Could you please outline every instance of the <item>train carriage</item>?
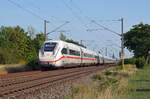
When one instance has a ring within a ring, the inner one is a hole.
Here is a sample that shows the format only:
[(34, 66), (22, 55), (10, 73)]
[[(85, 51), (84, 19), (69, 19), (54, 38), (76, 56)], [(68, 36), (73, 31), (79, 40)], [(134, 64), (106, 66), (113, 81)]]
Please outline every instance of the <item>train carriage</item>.
[(96, 58), (97, 54), (95, 52), (88, 50), (84, 48), (82, 48), (82, 64), (84, 65), (88, 65), (97, 64), (98, 63), (97, 56)]
[(43, 66), (41, 67), (65, 67), (82, 66), (98, 64), (103, 64), (104, 62), (106, 63), (113, 62), (110, 58), (102, 56), (101, 54), (98, 54), (95, 52), (79, 46), (73, 44), (58, 40), (48, 40), (50, 41), (45, 41), (41, 47), (40, 51), (39, 52), (39, 64)]
[(104, 63), (104, 57), (100, 54), (98, 54), (98, 58), (99, 58), (98, 64), (103, 65)]

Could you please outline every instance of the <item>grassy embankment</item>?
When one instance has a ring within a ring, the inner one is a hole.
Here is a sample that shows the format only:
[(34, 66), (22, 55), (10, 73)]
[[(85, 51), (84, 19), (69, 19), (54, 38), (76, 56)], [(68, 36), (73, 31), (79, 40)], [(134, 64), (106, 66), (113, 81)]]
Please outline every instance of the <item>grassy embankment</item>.
[(9, 64), (7, 65), (0, 65), (0, 74), (14, 73), (19, 72), (31, 71), (32, 69), (33, 68), (24, 64)]
[(124, 70), (122, 70), (118, 67), (112, 68), (101, 73), (101, 72), (96, 74), (92, 77), (93, 81), (92, 83), (88, 83), (83, 85), (75, 85), (75, 83), (72, 87), (72, 95), (70, 96), (65, 97), (65, 99), (150, 99), (150, 66), (147, 66), (143, 69), (141, 69), (137, 70), (135, 66), (131, 65), (126, 65)]

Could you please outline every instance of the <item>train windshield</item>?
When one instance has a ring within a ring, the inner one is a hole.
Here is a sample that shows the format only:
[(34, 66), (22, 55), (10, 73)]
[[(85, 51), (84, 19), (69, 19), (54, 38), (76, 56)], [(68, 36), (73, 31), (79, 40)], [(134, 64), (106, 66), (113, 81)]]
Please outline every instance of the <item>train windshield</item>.
[(49, 52), (54, 51), (55, 48), (57, 43), (53, 42), (48, 42), (50, 43), (45, 43), (44, 47), (44, 51), (51, 51)]

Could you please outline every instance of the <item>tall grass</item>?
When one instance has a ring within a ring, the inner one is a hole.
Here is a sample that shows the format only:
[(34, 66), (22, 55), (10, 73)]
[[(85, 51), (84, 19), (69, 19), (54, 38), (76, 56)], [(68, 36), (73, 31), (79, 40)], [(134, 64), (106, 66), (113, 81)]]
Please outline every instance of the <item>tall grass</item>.
[(66, 98), (64, 99), (126, 99), (126, 95), (129, 94), (130, 90), (129, 83), (128, 85), (128, 80), (130, 77), (131, 76), (136, 74), (137, 69), (133, 67), (135, 66), (130, 65), (126, 65), (126, 69), (123, 70), (119, 69), (118, 68), (118, 67), (110, 69), (100, 73), (93, 75), (92, 80), (93, 78), (93, 83), (88, 83), (85, 85), (73, 85), (73, 88), (71, 88), (75, 91), (72, 91), (73, 96), (69, 96)]

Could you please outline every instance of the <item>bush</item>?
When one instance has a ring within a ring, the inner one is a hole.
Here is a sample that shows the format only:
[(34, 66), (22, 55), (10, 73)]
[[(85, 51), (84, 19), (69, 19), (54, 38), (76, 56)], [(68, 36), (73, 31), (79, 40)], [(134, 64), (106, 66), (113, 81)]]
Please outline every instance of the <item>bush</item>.
[(101, 83), (98, 88), (98, 91), (103, 91), (109, 87), (111, 86), (115, 86), (115, 84), (119, 81), (117, 79), (111, 78), (106, 77)]
[(80, 91), (80, 87), (78, 86), (72, 85), (72, 98), (75, 97), (76, 94)]
[(136, 60), (136, 58), (131, 58), (129, 59), (125, 59), (124, 63), (127, 64), (135, 64)]
[[(136, 60), (136, 58), (131, 58), (127, 59), (124, 59), (124, 64), (135, 64)], [(121, 59), (119, 62), (119, 65), (123, 64), (122, 63)]]
[(122, 69), (122, 66), (120, 65), (117, 66), (112, 69), (115, 71), (117, 71)]
[(145, 59), (143, 58), (145, 57), (140, 58), (142, 57), (138, 58), (137, 58), (135, 63), (137, 68), (142, 69), (146, 63)]
[(105, 73), (105, 75), (111, 75), (113, 73), (108, 70), (106, 70)]
[(93, 77), (93, 80), (101, 80), (102, 79), (100, 75), (98, 74), (94, 74), (96, 75), (93, 75), (92, 79)]
[(32, 58), (34, 59), (30, 60), (30, 63), (29, 61), (27, 65), (31, 68), (33, 69), (31, 70), (39, 70), (40, 68), (40, 66), (38, 64), (38, 58)]
[(0, 64), (4, 64), (6, 60), (5, 61), (5, 57), (1, 52), (0, 55)]
[(11, 52), (4, 48), (0, 48), (0, 64), (8, 64), (17, 63), (18, 62), (18, 58), (15, 56), (13, 56), (13, 54)]

